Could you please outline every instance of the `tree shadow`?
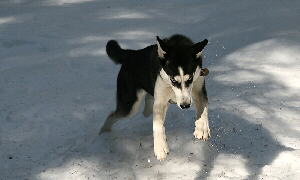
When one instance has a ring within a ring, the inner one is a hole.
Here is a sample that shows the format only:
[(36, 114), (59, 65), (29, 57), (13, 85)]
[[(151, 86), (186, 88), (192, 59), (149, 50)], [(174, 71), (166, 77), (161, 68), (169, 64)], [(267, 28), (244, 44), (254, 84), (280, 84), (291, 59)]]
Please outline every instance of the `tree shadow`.
[[(0, 90), (5, 96), (1, 96), (1, 121), (4, 122), (1, 131), (1, 162), (6, 165), (0, 171), (4, 179), (68, 179), (79, 176), (83, 179), (112, 179), (119, 177), (138, 179), (146, 176), (160, 179), (182, 177), (193, 177), (195, 172), (199, 179), (227, 175), (215, 171), (214, 166), (222, 155), (235, 155), (227, 159), (240, 158), (248, 172), (242, 178), (256, 179), (262, 171), (262, 167), (271, 163), (280, 152), (291, 150), (279, 144), (267, 126), (286, 129), (295, 137), (299, 137), (299, 131), (293, 129), (274, 114), (274, 109), (280, 109), (279, 98), (274, 98), (277, 103), (268, 108), (269, 103), (259, 103), (254, 99), (267, 91), (271, 92), (276, 89), (287, 90), (277, 83), (271, 75), (258, 71), (252, 71), (256, 74), (262, 73), (266, 80), (255, 84), (258, 88), (249, 92), (248, 84), (228, 82), (222, 83), (213, 79), (223, 71), (217, 71), (217, 65), (233, 71), (242, 67), (227, 63), (223, 60), (227, 55), (251, 44), (272, 38), (281, 34), (297, 32), (298, 28), (281, 18), (297, 18), (295, 8), (300, 6), (294, 5), (285, 16), (279, 12), (285, 9), (278, 3), (273, 3), (274, 13), (268, 13), (266, 4), (262, 2), (251, 4), (241, 2), (228, 5), (226, 2), (190, 3), (160, 1), (139, 3), (133, 2), (105, 2), (99, 1), (39, 7), (40, 1), (24, 0), (24, 8), (14, 9), (12, 5), (0, 12), (6, 16), (14, 14), (18, 17), (26, 17), (24, 21), (4, 27), (3, 34), (11, 36), (0, 39), (4, 41), (3, 48), (17, 48), (17, 62), (13, 61), (16, 54), (2, 57), (6, 61), (12, 61), (8, 68), (1, 71), (0, 83), (4, 85)], [(111, 38), (121, 40), (121, 44), (134, 49), (143, 47), (154, 42), (155, 35), (169, 36), (174, 33), (183, 33), (195, 40), (209, 39), (210, 43), (206, 50), (205, 66), (212, 70), (207, 82), (210, 99), (210, 119), (213, 137), (207, 142), (196, 141), (192, 136), (194, 111), (182, 112), (171, 106), (167, 119), (167, 136), (170, 144), (171, 152), (166, 161), (161, 163), (156, 161), (153, 153), (152, 124), (151, 119), (145, 119), (141, 115), (119, 122), (111, 133), (97, 137), (99, 127), (114, 106), (112, 100), (118, 68), (108, 61), (104, 51), (106, 41)], [(231, 100), (243, 100), (244, 104), (264, 110), (274, 122), (264, 123), (266, 119), (250, 115), (228, 103)], [(23, 66), (22, 61), (34, 58), (33, 63)], [(285, 107), (293, 112), (298, 113), (294, 107)], [(263, 21), (257, 21), (258, 17), (264, 17)], [(259, 7), (262, 12), (254, 12)], [(9, 169), (15, 169), (13, 175)], [(15, 86), (17, 81), (22, 86)], [(7, 158), (12, 154), (13, 160)], [(293, 98), (284, 97), (287, 101)], [(179, 5), (183, 11), (177, 10)], [(31, 47), (22, 49), (25, 45)], [(38, 56), (31, 56), (37, 52)], [(10, 103), (15, 98), (16, 102)], [(189, 171), (192, 166), (194, 171)], [(265, 24), (270, 25), (266, 29)]]
[[(290, 151), (294, 149), (289, 148), (282, 145), (273, 137), (271, 133), (260, 124), (253, 124), (234, 113), (230, 113), (224, 109), (214, 109), (209, 112), (213, 115), (210, 116), (212, 129), (212, 137), (209, 141), (210, 148), (202, 154), (206, 158), (203, 162), (203, 169), (198, 172), (198, 176), (194, 179), (205, 179), (209, 177), (214, 167), (214, 164), (219, 155), (229, 154), (234, 156), (233, 159), (242, 160), (249, 176), (246, 177), (241, 176), (238, 178), (247, 179), (258, 179), (258, 177), (261, 173), (263, 167), (272, 163), (272, 162), (278, 155), (280, 153), (284, 151)], [(222, 168), (233, 171), (233, 172), (239, 174), (233, 169), (237, 167), (230, 167), (231, 163), (230, 157), (223, 165), (227, 168), (222, 167)], [(217, 171), (212, 175), (220, 177), (227, 177), (227, 172)]]

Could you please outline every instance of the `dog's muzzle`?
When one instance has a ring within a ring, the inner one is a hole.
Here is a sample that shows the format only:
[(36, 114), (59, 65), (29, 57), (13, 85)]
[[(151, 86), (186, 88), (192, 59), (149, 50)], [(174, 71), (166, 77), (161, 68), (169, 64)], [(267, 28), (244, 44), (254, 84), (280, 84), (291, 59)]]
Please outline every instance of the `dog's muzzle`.
[(189, 103), (184, 103), (180, 104), (180, 106), (181, 109), (186, 109), (190, 107), (192, 105)]

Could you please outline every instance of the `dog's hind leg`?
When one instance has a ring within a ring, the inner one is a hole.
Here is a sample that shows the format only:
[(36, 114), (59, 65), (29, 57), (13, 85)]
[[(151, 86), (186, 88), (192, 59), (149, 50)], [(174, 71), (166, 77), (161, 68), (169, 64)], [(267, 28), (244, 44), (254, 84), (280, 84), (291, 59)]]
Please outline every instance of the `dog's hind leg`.
[[(145, 91), (140, 89), (141, 90), (137, 90), (135, 95), (132, 95), (130, 93), (126, 94), (128, 96), (125, 98), (120, 98), (122, 97), (118, 96), (117, 101), (117, 107), (116, 111), (112, 112), (107, 118), (104, 124), (100, 130), (99, 135), (104, 132), (111, 131), (111, 129), (114, 123), (115, 123), (120, 119), (127, 117), (130, 117), (134, 115), (138, 112), (141, 102), (146, 93)], [(124, 99), (128, 100), (126, 101), (124, 101)]]
[(146, 94), (146, 92), (144, 90), (140, 89), (141, 90), (137, 90), (136, 97), (136, 101), (134, 102), (132, 107), (129, 113), (126, 117), (131, 117), (135, 115), (139, 110), (141, 103)]
[(194, 84), (192, 94), (193, 92), (193, 99), (195, 103), (196, 113), (195, 130), (193, 134), (194, 134), (195, 138), (206, 140), (210, 137), (210, 133), (208, 117), (208, 101), (207, 94), (205, 86), (205, 82), (203, 77), (199, 77), (197, 81)]
[(120, 111), (117, 110), (111, 113), (110, 114), (107, 118), (105, 122), (101, 128), (99, 132), (99, 135), (103, 133), (104, 132), (111, 131), (111, 128), (114, 123), (118, 121), (118, 119), (123, 118), (125, 115), (125, 113), (123, 113)]
[(145, 104), (143, 114), (145, 117), (148, 117), (152, 114), (153, 110), (153, 106), (154, 100), (153, 96), (148, 93), (147, 93), (145, 97)]

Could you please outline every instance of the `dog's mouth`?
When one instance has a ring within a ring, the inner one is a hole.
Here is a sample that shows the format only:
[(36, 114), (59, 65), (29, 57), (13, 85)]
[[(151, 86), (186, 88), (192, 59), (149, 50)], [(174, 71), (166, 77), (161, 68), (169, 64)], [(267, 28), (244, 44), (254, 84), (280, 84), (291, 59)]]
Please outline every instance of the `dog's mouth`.
[(181, 109), (188, 109), (191, 105), (191, 103), (183, 104), (179, 104), (176, 102), (170, 99), (169, 102), (171, 104), (177, 104), (177, 106)]
[(169, 101), (170, 104), (178, 104), (176, 102), (171, 99)]

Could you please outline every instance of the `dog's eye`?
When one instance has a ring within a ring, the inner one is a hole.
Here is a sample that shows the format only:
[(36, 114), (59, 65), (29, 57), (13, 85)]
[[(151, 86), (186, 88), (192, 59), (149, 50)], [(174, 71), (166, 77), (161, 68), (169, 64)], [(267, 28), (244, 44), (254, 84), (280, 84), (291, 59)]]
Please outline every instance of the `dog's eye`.
[(171, 82), (175, 83), (177, 81), (173, 78), (170, 78)]

